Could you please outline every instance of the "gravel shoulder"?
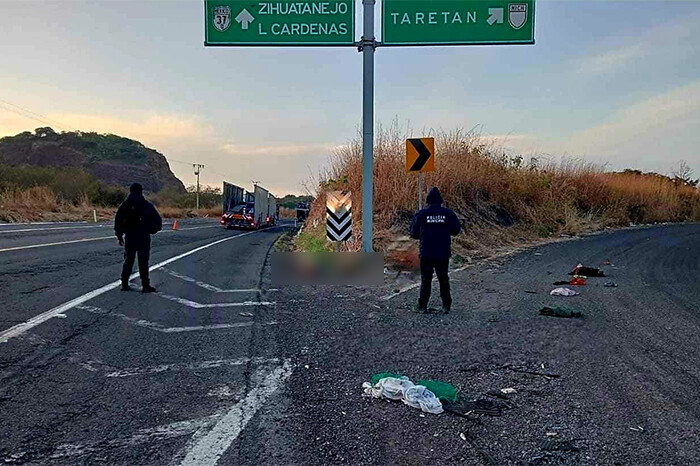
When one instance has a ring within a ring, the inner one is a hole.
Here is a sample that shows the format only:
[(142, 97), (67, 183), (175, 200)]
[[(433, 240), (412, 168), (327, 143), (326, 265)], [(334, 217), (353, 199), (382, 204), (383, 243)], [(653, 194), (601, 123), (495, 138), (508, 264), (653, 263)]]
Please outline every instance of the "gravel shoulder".
[[(240, 440), (239, 459), (247, 463), (278, 463), (281, 450), (286, 464), (462, 464), (700, 465), (700, 362), (696, 356), (700, 341), (700, 286), (697, 281), (700, 264), (700, 225), (676, 225), (626, 230), (541, 246), (452, 274), (455, 309), (449, 316), (417, 314), (411, 311), (419, 290), (412, 289), (384, 302), (378, 290), (343, 287), (288, 290), (280, 296), (278, 344), (297, 367), (281, 397), (263, 409), (256, 428), (247, 429)], [(363, 398), (361, 384), (375, 373), (387, 370), (402, 372), (413, 379), (434, 378), (455, 384), (462, 393), (477, 394), (514, 387), (501, 416), (428, 415), (400, 403)], [(603, 269), (609, 278), (591, 278), (576, 298), (550, 297), (553, 281), (568, 279), (567, 273), (578, 263)], [(581, 320), (539, 316), (541, 306), (564, 304), (584, 312)], [(546, 440), (570, 441), (577, 451), (546, 451)], [(518, 372), (513, 368), (559, 376), (554, 377)], [(603, 288), (604, 281), (615, 281), (619, 288)], [(432, 297), (437, 304), (436, 285)]]

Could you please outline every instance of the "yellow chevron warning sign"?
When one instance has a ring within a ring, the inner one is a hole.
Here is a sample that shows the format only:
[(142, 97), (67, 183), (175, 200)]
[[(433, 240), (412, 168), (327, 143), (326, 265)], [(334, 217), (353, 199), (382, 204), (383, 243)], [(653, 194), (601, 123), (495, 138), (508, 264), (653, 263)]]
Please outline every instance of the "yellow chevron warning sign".
[(435, 171), (435, 157), (434, 138), (412, 138), (406, 140), (406, 172), (431, 172)]

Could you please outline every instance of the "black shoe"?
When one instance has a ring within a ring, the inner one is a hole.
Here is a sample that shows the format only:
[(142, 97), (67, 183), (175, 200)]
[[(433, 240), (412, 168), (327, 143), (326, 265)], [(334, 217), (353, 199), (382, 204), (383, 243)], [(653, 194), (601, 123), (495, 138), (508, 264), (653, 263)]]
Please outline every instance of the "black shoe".
[(427, 313), (429, 312), (427, 308), (428, 307), (422, 307), (419, 305), (418, 304), (415, 308), (415, 311), (419, 313)]
[(122, 283), (121, 287), (121, 291), (131, 291), (132, 289), (129, 285), (128, 283)]
[(142, 289), (142, 293), (151, 293), (156, 292), (156, 289), (153, 287), (149, 285), (144, 285)]
[(450, 307), (442, 306), (441, 310), (441, 314), (449, 314), (450, 312)]

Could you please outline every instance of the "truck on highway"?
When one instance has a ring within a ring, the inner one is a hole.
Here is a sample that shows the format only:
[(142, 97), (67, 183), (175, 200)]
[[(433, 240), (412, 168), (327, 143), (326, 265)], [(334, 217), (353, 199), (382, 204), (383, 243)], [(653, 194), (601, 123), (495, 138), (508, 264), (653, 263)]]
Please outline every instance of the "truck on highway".
[(256, 229), (275, 225), (278, 218), (278, 208), (276, 198), (264, 188), (255, 184), (252, 192), (247, 192), (240, 187), (224, 182), (222, 201), (224, 209), (220, 224), (228, 228), (237, 228)]

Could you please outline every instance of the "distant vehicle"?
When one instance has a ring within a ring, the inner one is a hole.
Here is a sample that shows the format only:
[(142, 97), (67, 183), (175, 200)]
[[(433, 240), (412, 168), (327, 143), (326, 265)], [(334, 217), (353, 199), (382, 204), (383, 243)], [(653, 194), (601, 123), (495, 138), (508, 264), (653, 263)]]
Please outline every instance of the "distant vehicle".
[(254, 184), (254, 189), (252, 193), (246, 192), (240, 187), (224, 182), (223, 197), (223, 201), (224, 213), (219, 223), (227, 228), (236, 228), (257, 229), (276, 225), (279, 216), (278, 211), (277, 199), (264, 188)]
[(299, 203), (296, 207), (296, 217), (298, 222), (305, 222), (309, 214), (310, 208), (309, 204), (303, 203)]

